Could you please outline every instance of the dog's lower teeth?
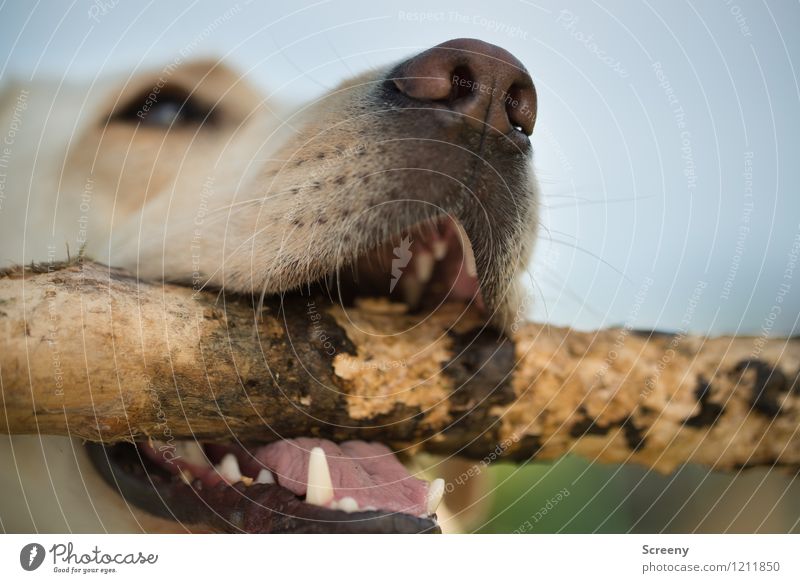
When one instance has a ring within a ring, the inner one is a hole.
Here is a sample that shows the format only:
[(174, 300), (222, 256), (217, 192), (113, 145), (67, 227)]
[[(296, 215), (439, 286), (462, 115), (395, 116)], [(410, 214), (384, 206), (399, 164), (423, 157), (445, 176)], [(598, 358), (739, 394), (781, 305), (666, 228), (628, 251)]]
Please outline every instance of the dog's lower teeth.
[(222, 459), (219, 464), (215, 466), (216, 471), (227, 481), (230, 483), (235, 483), (241, 480), (242, 476), (236, 457), (232, 454), (228, 452)]
[(331, 504), (331, 508), (341, 510), (345, 512), (350, 513), (358, 511), (359, 507), (357, 502), (354, 498), (350, 497), (345, 497), (337, 501), (335, 501)]
[[(286, 498), (288, 492), (298, 500), (325, 510), (351, 514), (376, 511), (402, 513), (421, 518), (431, 519), (442, 499), (445, 487), (444, 480), (438, 479), (428, 482), (414, 478), (406, 473), (401, 486), (393, 489), (377, 474), (371, 480), (355, 459), (350, 463), (341, 464), (342, 459), (349, 459), (347, 449), (338, 449), (336, 444), (320, 439), (311, 439), (312, 443), (305, 451), (293, 446), (288, 454), (298, 456), (287, 461), (285, 444), (278, 442), (265, 446), (257, 446), (257, 451), (227, 447), (211, 447), (204, 466), (188, 462), (187, 457), (199, 461), (194, 455), (207, 451), (201, 443), (188, 440), (178, 448), (182, 459), (168, 468), (171, 474), (169, 486), (180, 489), (185, 484), (196, 492), (228, 493), (232, 490), (257, 496), (279, 495)], [(385, 455), (386, 448), (377, 444), (361, 443), (362, 452), (354, 448), (352, 454), (361, 456), (373, 451), (378, 455)], [(158, 463), (158, 441), (145, 452)], [(258, 461), (258, 465), (248, 462), (241, 466), (240, 461), (246, 451)], [(363, 489), (360, 499), (348, 494), (357, 488)], [(400, 461), (394, 460), (394, 466), (387, 465), (386, 472), (395, 471)], [(366, 498), (372, 493), (374, 488), (374, 499), (386, 502), (377, 504)], [(334, 477), (342, 483), (341, 488), (333, 483)], [(168, 462), (162, 461), (161, 467), (167, 470)], [(297, 489), (304, 481), (306, 490)], [(281, 472), (280, 483), (276, 470)], [(315, 512), (311, 507), (304, 512)]]
[(427, 495), (426, 503), (428, 516), (434, 514), (438, 508), (442, 500), (445, 488), (445, 481), (441, 478), (437, 478), (430, 483)]
[(255, 480), (255, 484), (275, 484), (275, 479), (271, 471), (267, 469), (261, 469), (258, 474)]
[(334, 494), (330, 472), (325, 452), (321, 447), (314, 447), (311, 451), (309, 456), (306, 498), (306, 503), (322, 506), (326, 506), (333, 500)]

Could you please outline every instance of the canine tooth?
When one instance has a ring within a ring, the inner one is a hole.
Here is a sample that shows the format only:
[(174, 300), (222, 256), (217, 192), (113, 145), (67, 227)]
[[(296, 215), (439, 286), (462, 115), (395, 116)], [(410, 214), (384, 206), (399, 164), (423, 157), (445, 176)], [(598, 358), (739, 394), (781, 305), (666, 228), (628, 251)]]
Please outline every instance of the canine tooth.
[(336, 508), (343, 511), (350, 513), (358, 511), (359, 507), (357, 502), (354, 498), (350, 497), (344, 497), (336, 502)]
[(442, 239), (436, 239), (432, 244), (432, 249), (434, 258), (438, 261), (442, 259), (446, 256), (448, 248), (447, 242)]
[(430, 483), (427, 495), (426, 504), (428, 514), (431, 515), (435, 513), (442, 500), (445, 488), (445, 481), (441, 478), (437, 478)]
[(477, 270), (476, 261), (473, 250), (469, 242), (467, 242), (463, 247), (464, 264), (468, 275), (472, 277), (477, 277)]
[(432, 254), (426, 251), (419, 252), (415, 258), (415, 262), (416, 274), (421, 283), (425, 283), (430, 280), (434, 270), (435, 260)]
[(472, 277), (477, 277), (477, 271), (476, 262), (473, 249), (464, 228), (460, 224), (456, 223), (456, 228), (461, 245), (464, 264), (467, 274)]
[(255, 483), (260, 484), (275, 484), (275, 478), (270, 470), (264, 468), (260, 470), (255, 480)]
[(205, 466), (209, 464), (201, 445), (195, 441), (183, 441), (175, 443), (175, 453), (189, 463), (200, 466)]
[(220, 475), (227, 481), (231, 483), (235, 483), (241, 480), (242, 477), (236, 457), (231, 453), (229, 453), (224, 456), (219, 464), (215, 468)]
[(325, 506), (329, 504), (333, 498), (334, 494), (330, 472), (325, 452), (321, 447), (316, 447), (311, 450), (309, 459), (306, 498), (306, 502), (320, 506)]

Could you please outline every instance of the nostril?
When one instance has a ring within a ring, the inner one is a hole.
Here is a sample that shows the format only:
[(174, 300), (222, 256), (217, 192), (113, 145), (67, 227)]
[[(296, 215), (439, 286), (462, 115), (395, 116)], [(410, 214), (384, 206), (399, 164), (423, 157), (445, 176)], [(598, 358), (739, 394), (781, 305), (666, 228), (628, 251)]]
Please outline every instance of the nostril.
[(437, 101), (449, 99), (453, 89), (452, 81), (446, 72), (434, 69), (430, 70), (421, 67), (415, 68), (409, 67), (400, 72), (398, 77), (392, 79), (395, 85), (399, 91), (409, 97), (423, 101)]
[(514, 129), (531, 136), (535, 122), (537, 105), (536, 102), (536, 93), (533, 86), (523, 86), (515, 83), (507, 92), (505, 96), (505, 108), (506, 114), (511, 125)]
[(475, 81), (472, 73), (467, 66), (463, 65), (454, 68), (451, 79), (452, 87), (449, 99), (451, 103), (465, 98), (471, 95), (475, 87)]

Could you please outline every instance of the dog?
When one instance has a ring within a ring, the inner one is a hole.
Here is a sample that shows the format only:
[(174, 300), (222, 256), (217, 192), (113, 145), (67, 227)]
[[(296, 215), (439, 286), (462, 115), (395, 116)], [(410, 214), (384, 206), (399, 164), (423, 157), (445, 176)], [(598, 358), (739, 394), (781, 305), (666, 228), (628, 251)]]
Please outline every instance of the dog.
[[(500, 328), (518, 311), (522, 296), (519, 280), (527, 267), (536, 233), (538, 194), (530, 139), (537, 116), (537, 95), (531, 75), (515, 57), (503, 49), (475, 39), (455, 39), (385, 67), (356, 76), (308, 104), (290, 106), (265, 97), (232, 69), (215, 61), (174, 62), (157, 71), (92, 83), (89, 88), (40, 83), (10, 85), (4, 90), (1, 128), (11, 127), (0, 162), (5, 170), (0, 195), (0, 246), (3, 265), (59, 261), (79, 255), (126, 270), (143, 280), (162, 281), (261, 298), (323, 284), (335, 301), (349, 302), (358, 297), (383, 296), (418, 310), (431, 310), (446, 300), (473, 304)], [(359, 442), (334, 443), (306, 437), (250, 448), (179, 442), (168, 460), (157, 442), (123, 446), (142, 475), (129, 475), (109, 449), (55, 436), (12, 436), (0, 447), (0, 518), (8, 532), (120, 532), (241, 531), (231, 518), (218, 525), (192, 521), (193, 491), (168, 503), (145, 479), (159, 472), (170, 488), (234, 489), (262, 485), (289, 508), (279, 520), (264, 508), (263, 532), (416, 532), (436, 530), (436, 511), (443, 494), (443, 480), (429, 482), (410, 476), (385, 445)]]

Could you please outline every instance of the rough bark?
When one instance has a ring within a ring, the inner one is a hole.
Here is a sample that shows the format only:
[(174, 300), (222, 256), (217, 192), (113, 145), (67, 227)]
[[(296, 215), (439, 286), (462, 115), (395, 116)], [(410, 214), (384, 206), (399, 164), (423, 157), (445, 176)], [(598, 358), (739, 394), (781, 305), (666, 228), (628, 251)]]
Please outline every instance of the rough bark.
[(551, 459), (572, 452), (603, 461), (637, 462), (668, 472), (681, 463), (696, 462), (721, 469), (776, 464), (795, 470), (800, 466), (800, 383), (800, 339), (712, 338), (616, 329), (586, 332), (532, 323), (516, 323), (505, 337), (484, 326), (478, 315), (449, 304), (432, 315), (405, 314), (403, 306), (372, 299), (346, 310), (322, 298), (288, 296), (257, 311), (256, 302), (179, 286), (142, 283), (121, 272), (93, 263), (11, 269), (0, 276), (0, 385), (3, 409), (0, 432), (61, 434), (102, 442), (150, 438), (161, 440), (192, 437), (208, 441), (269, 441), (279, 437), (322, 436), (336, 440), (375, 439), (403, 448), (480, 458)]

